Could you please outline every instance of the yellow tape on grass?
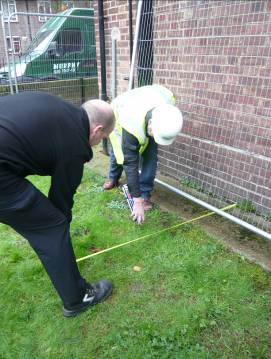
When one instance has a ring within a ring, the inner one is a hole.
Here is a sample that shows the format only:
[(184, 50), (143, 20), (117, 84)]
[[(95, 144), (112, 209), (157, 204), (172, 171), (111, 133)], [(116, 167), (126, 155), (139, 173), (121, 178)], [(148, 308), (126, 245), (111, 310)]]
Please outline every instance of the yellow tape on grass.
[[(116, 245), (111, 247), (92, 254), (79, 258), (75, 261), (80, 262), (90, 258), (101, 254), (124, 246), (149, 237), (157, 235), (166, 231), (167, 231), (183, 226), (187, 224), (207, 217), (215, 214), (215, 212), (210, 212), (208, 213), (195, 218), (178, 224), (149, 234), (145, 235), (129, 241)], [(236, 207), (236, 204), (232, 204), (221, 209), (223, 211), (225, 211), (233, 208)]]

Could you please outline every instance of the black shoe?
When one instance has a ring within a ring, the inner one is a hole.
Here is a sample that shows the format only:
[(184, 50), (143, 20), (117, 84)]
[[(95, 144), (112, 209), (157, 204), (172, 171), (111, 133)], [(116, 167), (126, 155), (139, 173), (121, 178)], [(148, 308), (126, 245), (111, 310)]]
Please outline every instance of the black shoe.
[(63, 309), (63, 313), (65, 317), (71, 317), (75, 316), (81, 312), (86, 310), (92, 306), (101, 302), (105, 300), (109, 297), (112, 292), (113, 286), (111, 282), (105, 279), (103, 279), (96, 283), (92, 284), (88, 284), (85, 295), (84, 296), (81, 303), (71, 306), (64, 306)]

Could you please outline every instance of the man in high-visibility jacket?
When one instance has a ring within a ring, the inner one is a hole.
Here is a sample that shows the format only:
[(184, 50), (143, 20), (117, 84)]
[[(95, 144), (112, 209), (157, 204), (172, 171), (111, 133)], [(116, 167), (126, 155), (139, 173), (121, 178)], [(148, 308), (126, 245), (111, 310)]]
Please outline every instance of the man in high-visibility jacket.
[[(109, 181), (104, 184), (104, 189), (109, 190), (117, 186), (120, 177), (124, 168), (126, 174), (129, 190), (134, 200), (134, 204), (132, 216), (139, 223), (144, 222), (144, 211), (151, 209), (152, 205), (150, 201), (151, 191), (153, 190), (157, 164), (157, 144), (164, 145), (170, 145), (174, 140), (181, 130), (183, 122), (181, 113), (175, 105), (175, 99), (171, 91), (164, 87), (159, 85), (151, 85), (142, 87), (128, 91), (120, 95), (113, 100), (111, 105), (115, 114), (116, 122), (115, 128), (110, 137), (112, 148), (110, 155)], [(139, 175), (139, 165), (142, 169)]]

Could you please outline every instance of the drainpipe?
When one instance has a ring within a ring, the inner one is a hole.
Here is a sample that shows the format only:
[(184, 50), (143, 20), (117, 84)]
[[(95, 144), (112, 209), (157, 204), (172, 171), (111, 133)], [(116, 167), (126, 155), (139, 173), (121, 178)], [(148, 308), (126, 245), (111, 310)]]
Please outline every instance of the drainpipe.
[(211, 205), (206, 202), (201, 200), (170, 185), (158, 179), (155, 179), (155, 182), (173, 192), (189, 200), (194, 202), (199, 205), (204, 207), (213, 212), (245, 228), (248, 230), (253, 232), (260, 236), (269, 240), (271, 240), (271, 233), (269, 233), (254, 226), (238, 218)]
[(117, 41), (121, 40), (120, 39), (120, 32), (119, 28), (115, 27), (114, 27), (111, 32), (112, 46), (112, 56), (111, 75), (111, 99), (113, 100), (117, 95)]
[(132, 8), (132, 0), (129, 0), (128, 4), (129, 8), (128, 7), (129, 11), (129, 41), (130, 57), (130, 62), (131, 64), (133, 49), (133, 28), (132, 23), (133, 19)]
[(98, 0), (98, 11), (99, 19), (100, 49), (100, 53), (101, 73), (101, 99), (105, 101), (109, 100), (108, 99), (106, 89), (106, 69), (105, 48), (105, 42), (104, 21), (104, 16), (103, 1)]
[[(98, 0), (98, 6), (99, 28), (100, 50), (101, 77), (101, 99), (105, 101), (109, 100), (108, 99), (107, 95), (106, 82), (106, 68), (105, 47), (105, 42), (104, 21), (104, 13), (103, 2), (102, 0)], [(103, 150), (104, 154), (108, 155), (108, 140), (104, 138), (103, 143)]]
[[(30, 18), (28, 14), (27, 17), (27, 24), (29, 36), (30, 43), (32, 40), (32, 33), (31, 29)], [(25, 0), (26, 12), (29, 13), (29, 5), (27, 0)]]

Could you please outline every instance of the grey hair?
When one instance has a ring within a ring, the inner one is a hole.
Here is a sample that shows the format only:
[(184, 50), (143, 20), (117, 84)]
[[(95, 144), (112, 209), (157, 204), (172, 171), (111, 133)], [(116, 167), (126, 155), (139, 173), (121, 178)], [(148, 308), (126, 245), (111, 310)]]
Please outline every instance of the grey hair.
[(90, 100), (85, 102), (82, 106), (83, 108), (87, 113), (89, 119), (90, 125), (91, 128), (96, 125), (102, 125), (102, 126), (105, 131), (109, 130), (113, 128), (115, 123), (115, 118), (114, 113), (110, 105), (106, 102), (105, 101), (96, 99), (97, 100)]

